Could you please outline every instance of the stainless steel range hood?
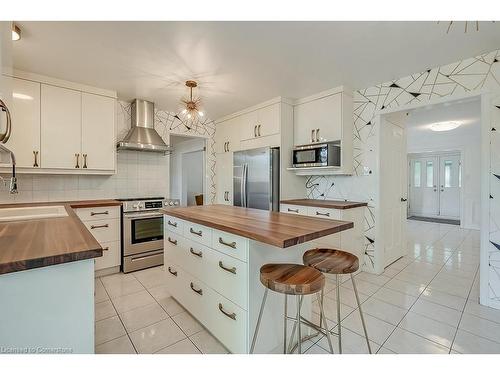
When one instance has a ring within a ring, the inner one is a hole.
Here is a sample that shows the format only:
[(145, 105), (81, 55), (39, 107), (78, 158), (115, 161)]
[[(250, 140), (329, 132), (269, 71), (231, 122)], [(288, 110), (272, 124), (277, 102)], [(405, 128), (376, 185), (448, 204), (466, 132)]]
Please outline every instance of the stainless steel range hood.
[(171, 153), (172, 148), (166, 144), (154, 128), (154, 103), (139, 99), (135, 99), (132, 103), (131, 108), (131, 128), (123, 140), (117, 143), (117, 150), (130, 150), (156, 152), (167, 154)]

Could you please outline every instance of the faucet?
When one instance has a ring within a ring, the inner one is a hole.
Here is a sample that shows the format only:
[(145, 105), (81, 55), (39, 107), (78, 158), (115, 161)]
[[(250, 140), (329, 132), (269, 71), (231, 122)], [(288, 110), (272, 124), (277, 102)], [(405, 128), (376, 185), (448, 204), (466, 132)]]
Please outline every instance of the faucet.
[[(16, 162), (14, 153), (6, 147), (4, 146), (0, 143), (0, 151), (2, 151), (9, 154), (11, 159), (12, 169), (12, 175), (10, 179), (10, 181), (9, 190), (10, 194), (14, 194), (18, 193), (17, 179), (16, 176)], [(0, 179), (7, 185), (4, 178), (0, 176)]]

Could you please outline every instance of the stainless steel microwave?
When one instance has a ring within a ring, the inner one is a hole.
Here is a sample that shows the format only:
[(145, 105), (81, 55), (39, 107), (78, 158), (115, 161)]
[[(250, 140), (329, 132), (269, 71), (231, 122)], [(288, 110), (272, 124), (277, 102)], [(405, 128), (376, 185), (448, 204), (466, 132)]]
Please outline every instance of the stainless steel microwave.
[(328, 166), (333, 167), (341, 167), (341, 150), (340, 141), (334, 141), (332, 142), (320, 143), (307, 145), (297, 146), (293, 148), (293, 167), (297, 168), (324, 167)]

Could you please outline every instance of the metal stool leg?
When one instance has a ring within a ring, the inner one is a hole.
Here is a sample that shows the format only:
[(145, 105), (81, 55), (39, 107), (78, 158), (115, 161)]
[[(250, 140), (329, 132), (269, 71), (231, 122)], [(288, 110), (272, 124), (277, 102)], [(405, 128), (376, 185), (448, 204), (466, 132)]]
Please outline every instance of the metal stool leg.
[(342, 354), (341, 330), (341, 308), (340, 287), (340, 278), (338, 274), (336, 276), (336, 284), (337, 304), (337, 312), (338, 338), (339, 350), (339, 354)]
[[(295, 321), (293, 326), (292, 331), (290, 336), (291, 340), (289, 341), (288, 352), (288, 353), (292, 353), (292, 349), (294, 349), (293, 343), (293, 339), (295, 336), (296, 331), (297, 327), (297, 321)], [(302, 304), (303, 299), (302, 298), (300, 303)]]
[[(320, 309), (320, 314), (319, 327), (322, 327), (322, 325), (324, 314), (323, 308)], [(321, 302), (321, 306), (323, 306), (324, 296), (324, 286), (321, 290), (320, 296)]]
[(302, 298), (301, 296), (297, 296), (297, 318), (296, 316), (297, 322), (297, 338), (298, 342), (297, 346), (298, 350), (298, 354), (302, 354), (301, 341), (302, 341), (301, 328), (301, 310)]
[(371, 348), (368, 336), (365, 322), (362, 311), (361, 306), (357, 289), (354, 279), (353, 275), (351, 273), (351, 279), (353, 286), (354, 291), (358, 307), (363, 328), (367, 345), (368, 347), (369, 354), (372, 354)]
[[(330, 332), (328, 326), (324, 312), (324, 309), (323, 300), (321, 297), (320, 308), (320, 314), (321, 318), (323, 321), (326, 332), (327, 339), (329, 346), (331, 354), (335, 353), (334, 352), (333, 346), (332, 344)], [(322, 297), (323, 295), (323, 291), (322, 289), (321, 296)], [(320, 328), (322, 323), (320, 319)]]
[(284, 330), (283, 335), (284, 341), (283, 350), (283, 354), (287, 354), (287, 296), (285, 293), (284, 298)]
[(260, 326), (264, 308), (265, 307), (265, 303), (267, 298), (268, 290), (269, 289), (265, 288), (265, 292), (262, 301), (258, 318), (255, 330), (253, 337), (250, 352), (251, 355), (254, 351), (255, 344), (256, 342), (257, 336)]

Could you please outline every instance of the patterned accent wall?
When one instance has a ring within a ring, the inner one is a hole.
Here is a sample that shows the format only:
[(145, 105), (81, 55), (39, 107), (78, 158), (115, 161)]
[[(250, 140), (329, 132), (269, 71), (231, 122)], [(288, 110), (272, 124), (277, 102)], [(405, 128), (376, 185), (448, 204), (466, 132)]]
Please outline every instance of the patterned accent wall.
[[(206, 168), (207, 174), (206, 178), (207, 192), (207, 203), (214, 203), (216, 195), (215, 184), (215, 164), (216, 160), (215, 151), (215, 122), (209, 119), (204, 119), (196, 124), (193, 124), (188, 127), (179, 119), (175, 113), (162, 110), (155, 109), (155, 129), (166, 143), (169, 144), (169, 135), (177, 135), (202, 137), (208, 139), (206, 157)], [(131, 103), (123, 102), (118, 102), (120, 107), (118, 113), (119, 117), (118, 124), (125, 124), (125, 126), (119, 126), (118, 131), (117, 138), (122, 139), (129, 130), (131, 121)]]
[[(337, 198), (354, 200), (359, 199), (370, 202), (365, 214), (365, 238), (366, 236), (364, 267), (368, 271), (373, 270), (374, 263), (378, 261), (374, 256), (374, 248), (376, 244), (374, 211), (377, 204), (374, 199), (376, 186), (376, 137), (378, 129), (375, 118), (376, 111), (416, 103), (426, 102), (430, 100), (483, 89), (487, 90), (496, 95), (500, 94), (500, 52), (499, 50), (431, 69), (402, 78), (377, 85), (354, 92), (354, 176), (315, 176), (307, 179), (306, 190), (307, 197), (318, 199), (333, 199)], [(491, 136), (491, 171), (490, 238), (492, 243), (490, 250), (490, 298), (500, 304), (500, 202), (500, 142), (498, 133), (500, 129), (500, 102), (498, 99), (493, 107), (493, 122)]]

